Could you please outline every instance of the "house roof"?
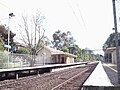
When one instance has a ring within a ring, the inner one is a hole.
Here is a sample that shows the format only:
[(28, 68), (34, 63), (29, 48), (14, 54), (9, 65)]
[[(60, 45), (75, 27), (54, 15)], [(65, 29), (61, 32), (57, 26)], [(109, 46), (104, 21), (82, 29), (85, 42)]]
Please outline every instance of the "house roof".
[[(75, 57), (77, 56), (66, 52), (65, 52), (58, 50), (55, 49), (47, 46), (44, 46), (45, 49), (47, 50), (53, 55), (61, 54), (64, 55), (71, 57)], [(44, 47), (40, 48), (37, 52), (37, 53), (42, 49), (44, 49), (42, 48)]]
[(24, 43), (14, 42), (16, 45), (17, 46), (26, 47), (26, 45), (22, 44)]

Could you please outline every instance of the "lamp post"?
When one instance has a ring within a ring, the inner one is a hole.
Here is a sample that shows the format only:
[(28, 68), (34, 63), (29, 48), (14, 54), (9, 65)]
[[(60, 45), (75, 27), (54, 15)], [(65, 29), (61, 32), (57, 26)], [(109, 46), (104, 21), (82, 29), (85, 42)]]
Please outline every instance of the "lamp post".
[(12, 13), (9, 13), (9, 17), (8, 24), (8, 51), (9, 53), (10, 44), (9, 46), (10, 40), (10, 21), (11, 17), (12, 17), (16, 16)]
[[(8, 44), (7, 49), (8, 47), (8, 52), (9, 52), (10, 44), (9, 46), (10, 40), (10, 21), (11, 17), (16, 16), (12, 13), (9, 13), (8, 26)], [(9, 53), (8, 55), (7, 67), (9, 68)]]

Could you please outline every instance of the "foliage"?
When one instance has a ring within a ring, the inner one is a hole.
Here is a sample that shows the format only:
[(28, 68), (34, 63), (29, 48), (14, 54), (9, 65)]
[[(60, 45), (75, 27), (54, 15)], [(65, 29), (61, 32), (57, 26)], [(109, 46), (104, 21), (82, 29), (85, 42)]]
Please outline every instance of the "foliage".
[(3, 43), (2, 42), (0, 38), (0, 51), (4, 51)]
[(29, 54), (30, 53), (28, 49), (24, 48), (20, 48), (17, 53), (22, 54)]
[(53, 35), (53, 42), (52, 40), (53, 47), (54, 47), (59, 50), (61, 50), (65, 52), (68, 52), (72, 54), (77, 55), (77, 58), (74, 60), (78, 62), (79, 61), (91, 61), (95, 60), (99, 58), (98, 55), (95, 55), (92, 50), (91, 50), (87, 48), (83, 49), (79, 48), (79, 46), (75, 44), (75, 41), (70, 31), (67, 31), (67, 33), (63, 32), (62, 32), (60, 30), (56, 31)]
[(100, 54), (95, 55), (92, 50), (88, 49), (80, 49), (78, 46), (76, 50), (77, 54), (76, 52), (77, 58), (76, 59), (77, 63), (79, 61), (88, 61), (101, 60), (103, 57), (99, 55)]
[[(103, 50), (104, 49), (111, 47), (115, 47), (116, 46), (115, 41), (115, 33), (111, 33), (105, 42), (103, 46)], [(118, 37), (119, 47), (120, 45), (120, 33), (118, 33)]]
[[(0, 33), (1, 31), (0, 38), (0, 43), (1, 41), (0, 46), (0, 51), (2, 49), (3, 52), (3, 49), (7, 49), (8, 48), (2, 46), (4, 45), (8, 45), (8, 37), (7, 39), (8, 33), (8, 26), (6, 25), (0, 25)], [(11, 51), (13, 50), (13, 46), (14, 44), (13, 37), (17, 34), (12, 33), (12, 31), (10, 31), (10, 35), (9, 44), (11, 47), (12, 48), (8, 50)]]
[[(58, 49), (58, 50), (63, 50), (64, 49), (65, 51), (72, 53), (71, 50), (74, 47), (75, 44), (74, 45), (75, 41), (72, 35), (72, 36), (70, 31), (67, 31), (67, 33), (64, 32), (61, 32), (60, 30), (57, 31), (53, 34), (53, 40), (52, 43), (54, 48)], [(67, 49), (69, 49), (67, 50)], [(68, 50), (70, 50), (68, 51)]]
[(63, 47), (62, 46), (61, 51), (65, 52), (69, 52), (69, 49), (67, 47)]

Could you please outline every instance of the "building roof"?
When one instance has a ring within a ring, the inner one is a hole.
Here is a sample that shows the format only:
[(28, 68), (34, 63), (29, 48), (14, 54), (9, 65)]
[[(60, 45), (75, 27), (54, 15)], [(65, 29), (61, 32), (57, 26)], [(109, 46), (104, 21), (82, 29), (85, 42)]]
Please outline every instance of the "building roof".
[(14, 42), (16, 46), (25, 47), (27, 46), (23, 44), (24, 43)]
[(76, 55), (65, 52), (64, 52), (66, 56), (73, 57), (78, 57)]
[(51, 52), (52, 55), (57, 54), (64, 54), (64, 52), (59, 50), (57, 50), (53, 48), (46, 46), (45, 45), (45, 49), (46, 49)]
[[(77, 56), (69, 53), (58, 50), (55, 49), (47, 46), (44, 46), (45, 49), (47, 50), (53, 55), (61, 54), (64, 55), (71, 57), (77, 57)], [(44, 47), (40, 48), (37, 52), (37, 53), (42, 49), (44, 49), (42, 48)]]
[(112, 52), (117, 49), (115, 48), (117, 47), (112, 47), (108, 48), (104, 51), (107, 52)]

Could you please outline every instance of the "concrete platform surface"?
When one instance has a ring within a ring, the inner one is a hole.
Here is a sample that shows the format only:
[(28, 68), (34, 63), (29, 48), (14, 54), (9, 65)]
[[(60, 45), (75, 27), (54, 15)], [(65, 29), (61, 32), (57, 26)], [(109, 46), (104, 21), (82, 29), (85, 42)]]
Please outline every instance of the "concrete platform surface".
[(116, 69), (117, 67), (118, 66), (114, 66), (114, 68), (112, 64), (109, 64), (103, 63), (103, 66), (111, 82), (114, 86), (120, 86), (118, 83), (118, 77), (117, 73), (118, 73)]
[(103, 67), (101, 62), (99, 62), (99, 63), (95, 69), (89, 77), (85, 82), (83, 85), (84, 86), (114, 86), (110, 81), (110, 80), (107, 75)]

